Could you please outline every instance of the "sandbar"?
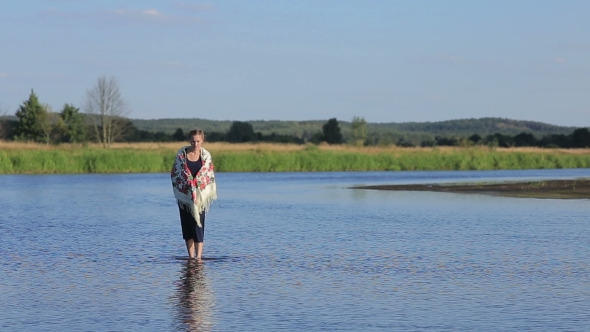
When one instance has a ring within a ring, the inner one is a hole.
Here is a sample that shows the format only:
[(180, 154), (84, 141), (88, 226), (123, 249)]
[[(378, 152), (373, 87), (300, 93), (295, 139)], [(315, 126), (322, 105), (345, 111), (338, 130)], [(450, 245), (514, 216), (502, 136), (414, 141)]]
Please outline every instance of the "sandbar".
[(476, 193), (496, 195), (511, 197), (534, 198), (557, 199), (590, 199), (590, 178), (581, 178), (577, 179), (562, 179), (531, 181), (515, 182), (488, 182), (466, 183), (424, 184), (381, 185), (357, 186), (351, 188), (355, 189), (385, 190), (400, 191), (426, 191), (460, 193)]

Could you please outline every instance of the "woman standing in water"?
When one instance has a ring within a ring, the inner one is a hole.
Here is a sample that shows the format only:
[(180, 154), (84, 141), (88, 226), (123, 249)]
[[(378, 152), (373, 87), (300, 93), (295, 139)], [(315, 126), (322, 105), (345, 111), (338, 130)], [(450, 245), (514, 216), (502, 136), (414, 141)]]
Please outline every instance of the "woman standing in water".
[(181, 148), (177, 153), (171, 173), (173, 191), (179, 207), (183, 238), (185, 242), (189, 258), (202, 259), (204, 237), (205, 215), (213, 201), (217, 199), (216, 187), (213, 164), (211, 154), (202, 147), (205, 137), (204, 131), (198, 129), (189, 131), (188, 138), (190, 145)]

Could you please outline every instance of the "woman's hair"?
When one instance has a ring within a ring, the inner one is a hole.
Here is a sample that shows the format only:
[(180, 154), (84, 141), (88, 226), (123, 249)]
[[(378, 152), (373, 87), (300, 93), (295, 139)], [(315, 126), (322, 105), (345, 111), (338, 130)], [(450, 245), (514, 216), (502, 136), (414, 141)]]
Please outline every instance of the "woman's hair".
[(199, 135), (203, 137), (204, 140), (205, 138), (205, 134), (203, 130), (199, 129), (194, 129), (190, 130), (187, 136), (187, 140), (188, 138), (189, 142), (191, 138), (196, 135)]

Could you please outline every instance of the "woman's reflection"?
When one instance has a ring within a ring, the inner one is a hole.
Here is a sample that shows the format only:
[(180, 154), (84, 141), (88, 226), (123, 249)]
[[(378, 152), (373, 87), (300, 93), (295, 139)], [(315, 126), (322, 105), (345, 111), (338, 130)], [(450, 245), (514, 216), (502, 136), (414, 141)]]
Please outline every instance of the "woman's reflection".
[(179, 311), (179, 323), (183, 326), (186, 331), (210, 331), (213, 327), (212, 317), (213, 297), (207, 282), (205, 270), (205, 265), (200, 262), (193, 260), (188, 260), (183, 267), (181, 277), (178, 283), (178, 297), (179, 303), (178, 307)]

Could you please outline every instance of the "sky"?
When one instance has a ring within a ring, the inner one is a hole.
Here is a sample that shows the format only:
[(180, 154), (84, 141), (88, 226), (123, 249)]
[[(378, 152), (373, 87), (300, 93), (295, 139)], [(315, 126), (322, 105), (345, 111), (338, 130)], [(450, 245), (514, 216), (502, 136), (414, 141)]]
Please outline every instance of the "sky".
[(59, 111), (67, 102), (83, 109), (86, 94), (101, 76), (115, 77), (133, 119), (192, 118), (239, 121), (258, 120), (325, 120), (331, 118), (349, 122), (354, 116), (364, 117), (367, 122), (419, 122), (488, 117), (536, 121), (565, 126), (590, 127), (590, 1), (500, 0), (479, 1), (399, 0), (227, 0), (223, 1), (111, 0), (1, 0), (0, 5), (0, 108), (12, 115), (34, 89), (40, 101)]

